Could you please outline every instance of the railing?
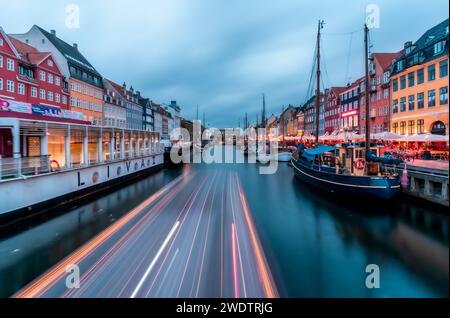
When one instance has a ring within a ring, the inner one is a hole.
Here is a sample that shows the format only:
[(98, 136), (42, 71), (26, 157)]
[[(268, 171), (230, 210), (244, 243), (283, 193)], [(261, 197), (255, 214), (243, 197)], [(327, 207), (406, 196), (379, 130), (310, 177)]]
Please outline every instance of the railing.
[(49, 162), (50, 156), (39, 156), (41, 157), (19, 158), (0, 158), (0, 181), (4, 180), (17, 178), (25, 176), (30, 176), (42, 174), (46, 173), (51, 172), (50, 161)]
[(138, 154), (135, 153), (131, 156), (129, 152), (125, 152), (125, 158), (121, 159), (120, 152), (115, 152), (114, 160), (109, 153), (105, 155), (106, 159), (102, 162), (93, 161), (88, 164), (76, 164), (72, 162), (72, 168), (67, 168), (62, 166), (60, 167), (51, 167), (51, 156), (46, 156), (23, 158), (2, 158), (0, 155), (0, 182), (13, 179), (39, 175), (59, 171), (61, 171), (97, 165), (125, 160), (129, 160), (139, 158), (143, 156), (160, 155), (164, 153), (164, 146), (160, 144), (147, 148), (141, 149)]

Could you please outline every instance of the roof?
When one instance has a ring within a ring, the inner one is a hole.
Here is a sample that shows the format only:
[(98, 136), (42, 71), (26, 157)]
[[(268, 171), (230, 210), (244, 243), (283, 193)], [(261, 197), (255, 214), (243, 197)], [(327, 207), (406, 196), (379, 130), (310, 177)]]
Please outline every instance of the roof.
[(414, 54), (416, 51), (421, 50), (428, 46), (438, 42), (447, 37), (448, 37), (448, 33), (446, 33), (446, 29), (449, 25), (449, 20), (447, 17), (447, 19), (443, 21), (437, 25), (426, 31), (414, 44), (415, 49), (411, 51), (408, 55), (410, 54)]
[(78, 49), (62, 40), (55, 35), (53, 35), (42, 28), (36, 25), (36, 26), (42, 33), (66, 58), (71, 63), (79, 67), (87, 70), (96, 75), (101, 76), (97, 71), (84, 56), (80, 53)]
[(387, 70), (390, 66), (393, 60), (396, 59), (402, 55), (403, 51), (399, 51), (401, 52), (393, 53), (373, 53), (372, 56), (378, 62), (380, 66), (383, 70)]
[(315, 156), (328, 152), (334, 151), (335, 149), (334, 147), (323, 145), (314, 148), (306, 150), (303, 151), (302, 156), (308, 159), (309, 160), (313, 160)]
[(52, 53), (48, 52), (41, 52), (32, 46), (29, 45), (12, 37), (10, 39), (12, 43), (20, 55), (21, 56), (21, 60), (29, 64), (36, 65), (38, 65)]

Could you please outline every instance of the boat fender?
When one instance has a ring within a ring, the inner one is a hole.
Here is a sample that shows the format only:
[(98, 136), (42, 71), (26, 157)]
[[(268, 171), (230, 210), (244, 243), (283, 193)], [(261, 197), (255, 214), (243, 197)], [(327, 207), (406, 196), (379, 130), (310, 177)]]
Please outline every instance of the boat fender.
[(359, 170), (363, 170), (365, 166), (365, 160), (361, 158), (360, 158), (356, 160), (355, 159), (354, 165), (355, 169)]
[[(51, 160), (50, 163), (50, 167), (52, 172), (58, 171), (62, 170), (61, 169), (59, 162), (56, 160)], [(57, 167), (52, 166), (54, 165)]]

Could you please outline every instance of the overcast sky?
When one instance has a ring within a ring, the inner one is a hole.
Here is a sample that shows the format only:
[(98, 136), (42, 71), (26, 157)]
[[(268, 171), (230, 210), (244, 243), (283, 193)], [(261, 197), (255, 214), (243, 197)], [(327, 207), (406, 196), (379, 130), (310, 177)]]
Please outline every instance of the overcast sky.
[[(184, 117), (194, 119), (198, 103), (201, 115), (205, 111), (208, 124), (215, 127), (234, 127), (247, 110), (251, 121), (255, 121), (257, 113), (261, 111), (261, 93), (266, 93), (268, 113), (278, 113), (283, 105), (292, 104), (298, 105), (305, 102), (315, 44), (318, 18), (327, 22), (323, 31), (324, 85), (340, 86), (363, 75), (363, 32), (353, 32), (363, 29), (366, 4), (377, 4), (380, 9), (380, 28), (371, 31), (372, 52), (393, 52), (402, 49), (404, 41), (414, 41), (428, 29), (448, 18), (448, 0), (402, 0), (342, 1), (270, 0), (94, 0), (63, 1), (59, 0), (0, 0), (0, 24), (7, 33), (23, 33), (36, 24), (48, 30), (55, 29), (58, 36), (69, 43), (78, 43), (81, 52), (103, 76), (120, 83), (126, 82), (156, 102), (178, 101)], [(71, 29), (66, 26), (66, 5), (76, 3), (80, 9), (80, 28)]]

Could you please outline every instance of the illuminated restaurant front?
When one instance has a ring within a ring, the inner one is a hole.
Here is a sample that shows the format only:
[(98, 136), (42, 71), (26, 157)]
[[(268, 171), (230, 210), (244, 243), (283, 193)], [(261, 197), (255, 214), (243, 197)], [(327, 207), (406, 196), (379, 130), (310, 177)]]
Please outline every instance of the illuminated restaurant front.
[[(8, 118), (0, 117), (0, 129), (10, 129), (12, 142), (12, 159), (31, 158), (39, 158), (56, 169), (73, 168), (98, 164), (105, 162), (134, 158), (159, 152), (159, 134), (151, 132), (109, 128), (69, 122), (58, 122), (43, 120), (32, 120), (20, 118)], [(8, 156), (3, 154), (2, 159), (6, 161)]]

